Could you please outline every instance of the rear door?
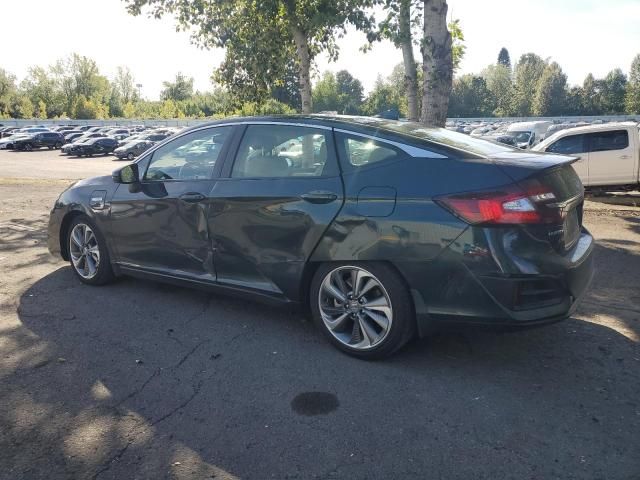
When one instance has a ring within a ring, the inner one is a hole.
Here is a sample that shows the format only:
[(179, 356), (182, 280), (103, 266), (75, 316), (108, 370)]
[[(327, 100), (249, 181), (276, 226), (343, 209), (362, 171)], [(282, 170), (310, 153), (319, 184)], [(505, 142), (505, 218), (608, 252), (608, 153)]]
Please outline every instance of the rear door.
[(343, 202), (343, 188), (337, 162), (331, 128), (271, 122), (246, 126), (236, 149), (236, 154), (227, 162), (223, 175), (216, 183), (210, 195), (211, 203), (209, 223), (215, 251), (214, 255), (218, 282), (227, 285), (255, 289), (272, 295), (295, 299), (299, 297), (299, 287), (306, 262), (327, 228), (339, 211)]
[(571, 165), (578, 175), (584, 186), (588, 186), (590, 181), (590, 166), (588, 148), (586, 141), (586, 135), (582, 134), (570, 134), (562, 137), (555, 142), (551, 144), (546, 148), (546, 152), (578, 157), (578, 160)]
[(589, 150), (589, 165), (590, 185), (621, 185), (635, 183), (635, 160), (634, 143), (629, 137), (628, 129), (615, 130), (596, 132), (587, 134), (587, 139)]

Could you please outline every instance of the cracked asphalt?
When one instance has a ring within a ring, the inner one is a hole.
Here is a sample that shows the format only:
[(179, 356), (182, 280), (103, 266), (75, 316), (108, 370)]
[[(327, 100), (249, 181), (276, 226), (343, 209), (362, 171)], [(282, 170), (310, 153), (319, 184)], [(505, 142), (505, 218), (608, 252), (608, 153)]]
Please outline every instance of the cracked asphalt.
[(640, 208), (589, 201), (584, 222), (597, 239), (595, 283), (575, 316), (559, 324), (518, 333), (452, 332), (414, 342), (399, 354), (384, 362), (364, 362), (345, 356), (327, 344), (302, 312), (125, 277), (109, 287), (81, 286), (65, 263), (50, 256), (46, 249), (46, 223), (52, 203), (70, 179), (109, 172), (119, 164), (106, 159), (75, 161), (51, 152), (17, 153), (0, 151), (0, 479), (368, 479), (412, 478), (427, 479), (639, 479), (640, 467)]

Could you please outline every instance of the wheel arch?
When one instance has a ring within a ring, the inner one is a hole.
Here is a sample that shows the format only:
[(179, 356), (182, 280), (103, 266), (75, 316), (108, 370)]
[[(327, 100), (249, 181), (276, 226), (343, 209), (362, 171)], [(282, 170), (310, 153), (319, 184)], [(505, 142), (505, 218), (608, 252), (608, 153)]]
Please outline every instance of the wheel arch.
[(67, 261), (69, 260), (69, 255), (68, 246), (66, 241), (71, 223), (76, 218), (80, 216), (86, 216), (85, 212), (81, 210), (71, 210), (66, 213), (62, 220), (59, 235), (60, 253), (63, 259)]

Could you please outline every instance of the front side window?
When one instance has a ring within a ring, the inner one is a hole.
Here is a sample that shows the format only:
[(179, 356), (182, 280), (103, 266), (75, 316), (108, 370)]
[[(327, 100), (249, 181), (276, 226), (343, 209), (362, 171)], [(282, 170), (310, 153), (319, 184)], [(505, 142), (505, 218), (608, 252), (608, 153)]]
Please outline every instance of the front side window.
[(232, 172), (232, 177), (257, 178), (300, 177), (316, 177), (324, 174), (328, 156), (327, 139), (327, 134), (325, 130), (316, 128), (285, 125), (249, 125), (244, 135), (235, 160)]
[(585, 151), (584, 144), (584, 135), (569, 135), (559, 139), (548, 147), (546, 151), (552, 153), (565, 154), (569, 154), (582, 153)]
[(589, 151), (594, 152), (608, 151), (626, 149), (629, 145), (628, 131), (624, 130), (617, 130), (615, 131), (608, 131), (593, 133), (589, 134), (589, 142), (590, 146)]
[(215, 166), (223, 146), (231, 131), (231, 127), (217, 127), (193, 132), (177, 138), (154, 151), (145, 174), (144, 180), (151, 181), (180, 180), (202, 180), (211, 178)]

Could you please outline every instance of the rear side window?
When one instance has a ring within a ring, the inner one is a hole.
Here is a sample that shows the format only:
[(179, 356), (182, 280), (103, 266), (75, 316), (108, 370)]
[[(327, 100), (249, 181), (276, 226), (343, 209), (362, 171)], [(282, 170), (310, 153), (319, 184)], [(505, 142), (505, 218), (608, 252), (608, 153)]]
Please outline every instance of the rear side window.
[(561, 138), (549, 146), (546, 151), (551, 153), (566, 154), (584, 153), (586, 150), (584, 143), (585, 136), (581, 134), (579, 135), (569, 135)]
[(629, 145), (628, 131), (624, 130), (617, 130), (615, 131), (607, 131), (588, 134), (589, 144), (589, 152), (595, 152), (608, 151), (626, 149)]
[(344, 137), (344, 147), (347, 158), (350, 164), (356, 167), (359, 167), (387, 160), (394, 160), (400, 157), (399, 152), (395, 149), (370, 139), (355, 137)]
[(316, 128), (286, 125), (249, 125), (244, 135), (235, 160), (231, 177), (260, 178), (297, 177), (316, 177), (328, 174), (326, 170), (329, 149), (326, 130)]

